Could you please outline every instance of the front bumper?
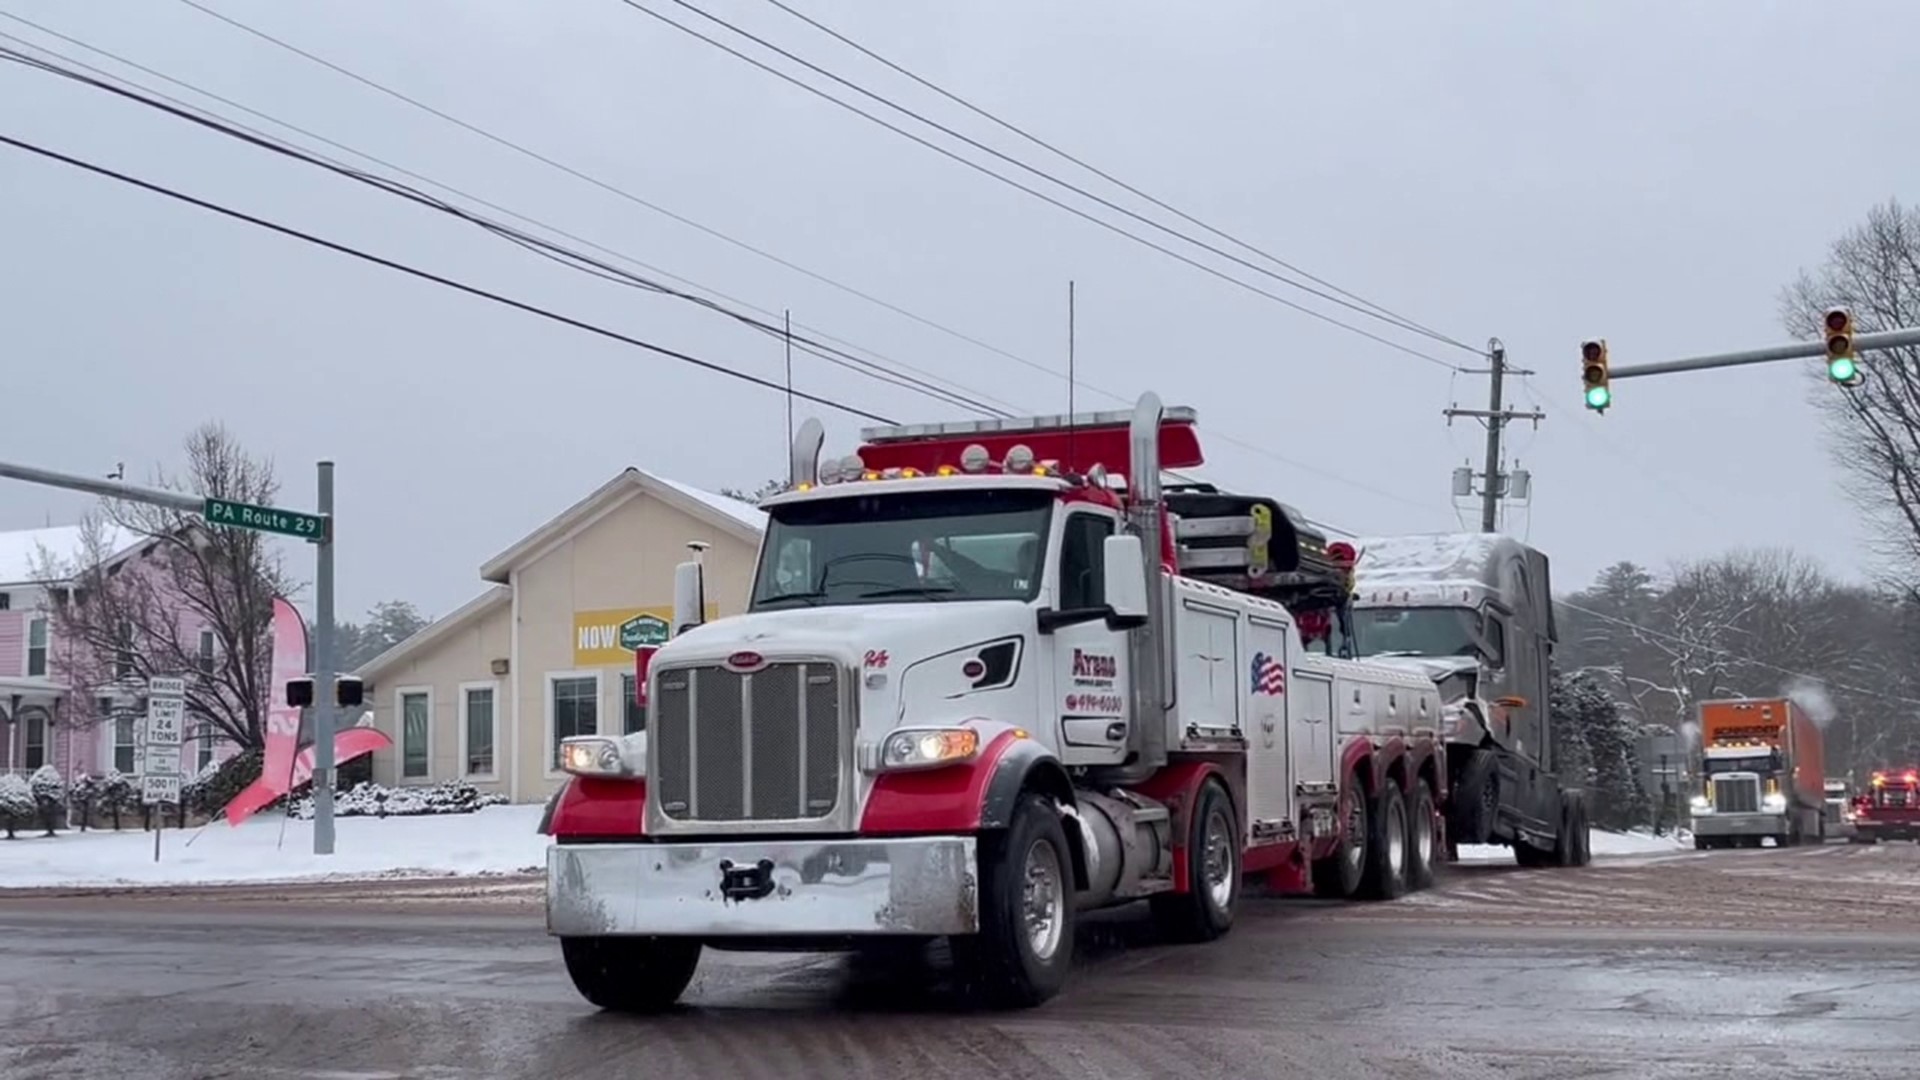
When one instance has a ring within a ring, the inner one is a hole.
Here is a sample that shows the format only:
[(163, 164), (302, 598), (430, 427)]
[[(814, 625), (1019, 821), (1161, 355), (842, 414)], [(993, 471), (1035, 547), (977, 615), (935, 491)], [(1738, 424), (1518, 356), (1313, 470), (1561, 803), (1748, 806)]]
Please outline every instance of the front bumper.
[(555, 936), (678, 935), (705, 937), (819, 935), (945, 935), (978, 932), (976, 841), (970, 836), (889, 839), (785, 840), (627, 844), (556, 844), (549, 849), (546, 897), (548, 932)]
[(1781, 836), (1788, 832), (1788, 823), (1785, 814), (1751, 813), (1714, 813), (1694, 816), (1692, 820), (1692, 831), (1698, 836)]
[(1920, 839), (1920, 822), (1877, 822), (1866, 820), (1857, 820), (1854, 824), (1855, 834), (1862, 837), (1872, 837), (1878, 839), (1903, 839), (1907, 840)]

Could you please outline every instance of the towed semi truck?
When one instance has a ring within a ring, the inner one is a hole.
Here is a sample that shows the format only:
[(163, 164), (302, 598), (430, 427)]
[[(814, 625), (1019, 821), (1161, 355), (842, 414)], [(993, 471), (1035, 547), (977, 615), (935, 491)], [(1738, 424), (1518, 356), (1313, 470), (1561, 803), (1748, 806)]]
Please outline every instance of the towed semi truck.
[(1791, 698), (1733, 699), (1702, 702), (1698, 708), (1700, 739), (1699, 772), (1705, 789), (1690, 799), (1696, 848), (1756, 847), (1768, 836), (1779, 846), (1825, 841), (1827, 810), (1821, 730)]
[(699, 562), (676, 568), (674, 636), (636, 663), (650, 718), (644, 733), (564, 739), (565, 783), (548, 806), (547, 921), (578, 991), (601, 1008), (651, 1012), (679, 998), (704, 949), (823, 949), (946, 937), (970, 994), (1002, 1008), (1038, 1005), (1066, 984), (1080, 911), (1144, 900), (1171, 937), (1208, 941), (1232, 929), (1248, 881), (1282, 892), (1389, 899), (1433, 881), (1450, 775), (1441, 729), (1449, 713), (1426, 672), (1310, 651), (1307, 640), (1328, 640), (1349, 569), (1280, 502), (1192, 487), (1163, 488), (1162, 472), (1203, 464), (1194, 413), (1145, 394), (1132, 411), (867, 429), (857, 455), (822, 460), (823, 427), (810, 420), (794, 436), (790, 491), (762, 501), (769, 518), (746, 612), (706, 624)]
[(1450, 856), (1461, 843), (1509, 846), (1522, 866), (1584, 865), (1590, 861), (1587, 793), (1558, 774), (1549, 698), (1556, 633), (1547, 556), (1514, 538), (1496, 533), (1460, 533), (1360, 539), (1352, 620), (1358, 654), (1369, 661), (1421, 671), (1436, 683), (1444, 703), (1443, 736), (1449, 775), (1445, 825)]

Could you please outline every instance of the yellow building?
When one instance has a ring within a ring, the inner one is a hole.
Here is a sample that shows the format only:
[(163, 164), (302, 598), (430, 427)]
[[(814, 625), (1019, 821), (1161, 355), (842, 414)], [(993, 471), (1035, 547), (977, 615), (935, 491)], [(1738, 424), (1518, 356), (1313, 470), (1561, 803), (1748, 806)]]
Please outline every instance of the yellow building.
[(487, 591), (360, 668), (377, 726), (393, 738), (394, 746), (373, 756), (374, 782), (398, 786), (465, 780), (518, 802), (543, 801), (563, 776), (556, 767), (558, 740), (566, 735), (630, 731), (639, 721), (632, 684), (635, 646), (663, 641), (672, 609), (674, 567), (690, 557), (689, 542), (704, 541), (709, 618), (744, 610), (765, 515), (747, 504), (631, 468), (480, 567)]

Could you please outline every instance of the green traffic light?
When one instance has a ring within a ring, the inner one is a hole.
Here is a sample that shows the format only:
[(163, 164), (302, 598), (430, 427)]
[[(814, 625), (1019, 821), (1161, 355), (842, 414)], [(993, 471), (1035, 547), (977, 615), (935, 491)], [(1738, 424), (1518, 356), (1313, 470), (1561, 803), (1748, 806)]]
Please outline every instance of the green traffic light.
[(1586, 404), (1592, 409), (1604, 409), (1610, 405), (1611, 395), (1610, 388), (1603, 386), (1595, 386), (1586, 390), (1585, 395)]
[(1855, 360), (1851, 357), (1837, 357), (1829, 360), (1827, 369), (1830, 380), (1839, 383), (1850, 383), (1857, 377), (1857, 366)]

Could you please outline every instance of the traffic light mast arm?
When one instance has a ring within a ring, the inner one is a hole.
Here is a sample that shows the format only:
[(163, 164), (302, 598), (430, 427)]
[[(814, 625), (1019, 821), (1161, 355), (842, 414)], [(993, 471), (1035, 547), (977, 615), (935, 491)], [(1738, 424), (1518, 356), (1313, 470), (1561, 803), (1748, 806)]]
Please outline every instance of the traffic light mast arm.
[[(1669, 361), (1614, 367), (1610, 370), (1610, 377), (1615, 380), (1628, 377), (1654, 375), (1746, 365), (1802, 358), (1824, 358), (1828, 355), (1824, 339), (1744, 351), (1709, 355)], [(1854, 353), (1904, 346), (1920, 346), (1920, 326), (1854, 336), (1852, 341)]]

